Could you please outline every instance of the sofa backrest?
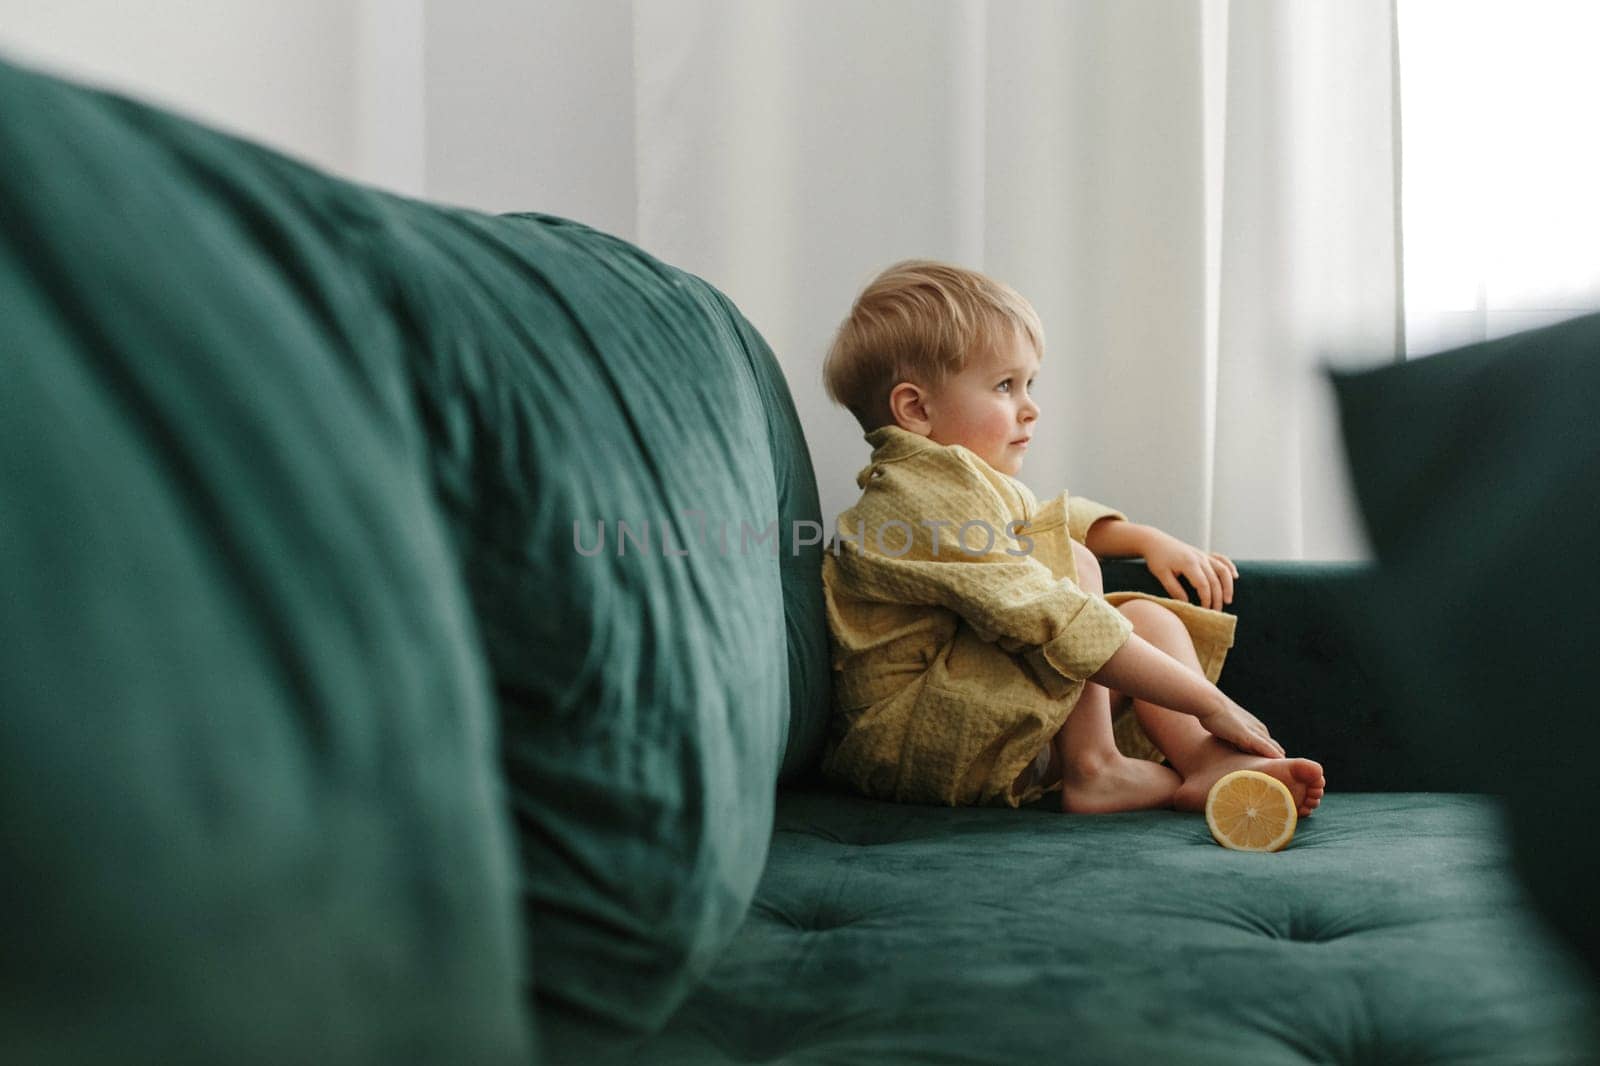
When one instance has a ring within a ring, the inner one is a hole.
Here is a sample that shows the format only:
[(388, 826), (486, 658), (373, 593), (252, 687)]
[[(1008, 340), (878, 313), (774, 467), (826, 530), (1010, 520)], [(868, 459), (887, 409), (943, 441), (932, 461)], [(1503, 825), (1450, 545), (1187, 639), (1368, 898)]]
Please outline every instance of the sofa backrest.
[[(536, 1061), (604, 1032), (651, 1032), (667, 1018), (742, 921), (767, 855), (775, 784), (816, 761), (829, 684), (816, 543), (795, 548), (792, 526), (821, 518), (805, 442), (773, 353), (722, 293), (619, 239), (547, 214), (495, 216), (384, 194), (134, 100), (0, 63), (0, 781), (10, 856), (0, 1035), (28, 1061)], [(744, 525), (763, 535), (775, 520), (779, 539), (740, 544)]]
[(781, 767), (814, 760), (827, 705), (826, 624), (821, 607), (820, 544), (794, 553), (788, 522), (818, 520), (816, 489), (793, 406), (771, 352), (733, 306), (709, 285), (587, 225), (537, 214), (495, 217), (390, 198), (375, 203), (366, 236), (394, 322), (406, 337), (418, 414), (428, 431), (435, 485), (481, 628), (497, 692), (506, 780), (519, 831), (541, 1017), (554, 1047), (583, 1047), (607, 1028), (643, 1035), (660, 1029), (742, 922), (765, 864)]
[(1399, 727), (1463, 790), (1498, 794), (1505, 803), (1514, 861), (1543, 916), (1600, 980), (1600, 918), (1592, 904), (1600, 861), (1573, 830), (1591, 798), (1594, 753), (1600, 738), (1592, 676), (1595, 634), (1600, 631), (1600, 579), (1592, 562), (1600, 552), (1600, 426), (1594, 401), (1600, 390), (1600, 313), (1591, 313), (1386, 366), (1355, 371), (1324, 368), (1335, 395), (1351, 482), (1378, 563), (1361, 593), (1365, 624), (1360, 653), (1393, 702)]
[(530, 1033), (515, 990), (524, 976), (509, 822), (494, 784), (492, 679), (425, 468), (397, 333), (378, 315), (337, 225), (342, 197), (283, 161), (156, 112), (0, 64), (0, 706), (0, 801), (6, 845), (0, 925), (0, 1043), (9, 1062), (372, 1062), (382, 1048), (402, 1058), (526, 1062)]

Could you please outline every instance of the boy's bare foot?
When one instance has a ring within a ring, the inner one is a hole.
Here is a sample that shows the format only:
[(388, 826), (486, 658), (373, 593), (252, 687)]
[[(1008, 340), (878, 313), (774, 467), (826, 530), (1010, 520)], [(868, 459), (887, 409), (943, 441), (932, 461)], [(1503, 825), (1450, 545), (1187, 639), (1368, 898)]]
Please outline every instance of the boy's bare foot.
[[(1266, 773), (1282, 781), (1290, 790), (1296, 802), (1298, 816), (1307, 817), (1319, 805), (1325, 791), (1325, 779), (1321, 765), (1313, 760), (1304, 758), (1270, 758), (1241, 752), (1228, 745), (1226, 751), (1218, 751), (1215, 757), (1184, 779), (1173, 798), (1173, 809), (1184, 811), (1203, 811), (1212, 785), (1224, 775), (1235, 770), (1250, 769)], [(1214, 741), (1220, 748), (1224, 742)]]
[(1135, 810), (1169, 808), (1182, 779), (1171, 767), (1150, 761), (1120, 756), (1094, 769), (1068, 767), (1062, 776), (1062, 811), (1074, 813), (1109, 813)]

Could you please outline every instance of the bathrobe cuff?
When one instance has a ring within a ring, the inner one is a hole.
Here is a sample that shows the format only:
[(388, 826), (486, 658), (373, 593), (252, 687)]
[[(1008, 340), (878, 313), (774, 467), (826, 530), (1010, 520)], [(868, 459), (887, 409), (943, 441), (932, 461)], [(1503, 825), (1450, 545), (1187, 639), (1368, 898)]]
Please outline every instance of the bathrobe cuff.
[(1055, 670), (1074, 681), (1088, 680), (1119, 650), (1125, 645), (1133, 632), (1132, 622), (1121, 612), (1101, 598), (1091, 596), (1084, 601), (1081, 608), (1067, 623), (1062, 633), (1042, 647), (1043, 657)]

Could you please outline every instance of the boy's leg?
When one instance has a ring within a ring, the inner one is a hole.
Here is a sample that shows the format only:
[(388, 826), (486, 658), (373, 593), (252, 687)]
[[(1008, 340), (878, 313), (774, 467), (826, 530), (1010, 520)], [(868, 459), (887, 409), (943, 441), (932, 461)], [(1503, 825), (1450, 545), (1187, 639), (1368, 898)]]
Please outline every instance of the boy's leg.
[[(1215, 750), (1207, 741), (1215, 739), (1194, 716), (1171, 710), (1143, 700), (1134, 699), (1133, 704), (1141, 725), (1152, 742), (1160, 749), (1174, 769), (1186, 777)], [(1149, 601), (1125, 601), (1118, 609), (1134, 624), (1134, 632), (1196, 673), (1203, 673), (1192, 640), (1181, 619), (1161, 606)], [(1237, 751), (1233, 746), (1217, 740), (1218, 745)]]
[[(1101, 813), (1129, 810), (1170, 807), (1181, 778), (1173, 769), (1147, 760), (1127, 758), (1117, 749), (1111, 723), (1111, 692), (1103, 685), (1087, 681), (1076, 705), (1053, 739), (1056, 763), (1062, 778), (1062, 810), (1083, 813)], [(1088, 549), (1074, 542), (1079, 583), (1085, 590), (1100, 594), (1103, 588), (1097, 560)]]
[(1127, 758), (1117, 749), (1111, 727), (1109, 692), (1104, 686), (1086, 682), (1084, 692), (1053, 741), (1061, 772), (1061, 810), (1076, 813), (1104, 813), (1172, 807), (1182, 779), (1174, 769), (1148, 760)]
[(1119, 757), (1111, 722), (1109, 690), (1104, 686), (1091, 682), (1086, 682), (1082, 693), (1072, 712), (1054, 738), (1056, 766), (1065, 777), (1068, 767), (1080, 773), (1090, 772)]
[[(1062, 728), (1054, 738), (1057, 766), (1063, 770), (1070, 763), (1080, 770), (1091, 770), (1107, 763), (1121, 755), (1115, 743), (1110, 714), (1110, 692), (1105, 686), (1092, 682), (1086, 682), (1080, 698)], [(1098, 595), (1103, 593), (1103, 581), (1098, 562), (1091, 550), (1073, 540), (1078, 583), (1081, 588)]]
[[(1326, 788), (1320, 765), (1304, 758), (1272, 759), (1245, 753), (1208, 732), (1195, 717), (1135, 698), (1132, 704), (1145, 732), (1184, 780), (1173, 802), (1178, 809), (1201, 810), (1210, 785), (1231, 769), (1259, 769), (1283, 780), (1295, 796), (1300, 815), (1307, 815), (1318, 806)], [(1136, 633), (1195, 672), (1204, 675), (1188, 631), (1176, 614), (1150, 600), (1128, 600), (1117, 607), (1133, 624)]]

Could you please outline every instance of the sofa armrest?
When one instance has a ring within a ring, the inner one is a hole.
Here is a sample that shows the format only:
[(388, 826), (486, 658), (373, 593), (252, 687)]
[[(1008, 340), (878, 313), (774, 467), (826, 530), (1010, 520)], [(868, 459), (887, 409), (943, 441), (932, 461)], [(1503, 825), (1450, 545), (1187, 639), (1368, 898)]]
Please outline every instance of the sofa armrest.
[[(1368, 564), (1313, 561), (1235, 561), (1240, 573), (1228, 612), (1238, 618), (1236, 636), (1219, 680), (1219, 688), (1264, 721), (1290, 754), (1311, 757), (1323, 764), (1331, 789), (1347, 791), (1456, 791), (1461, 779), (1400, 728), (1374, 656), (1364, 652), (1363, 589), (1374, 573)], [(1102, 560), (1102, 571), (1106, 592), (1126, 590), (1168, 595), (1140, 558)]]

